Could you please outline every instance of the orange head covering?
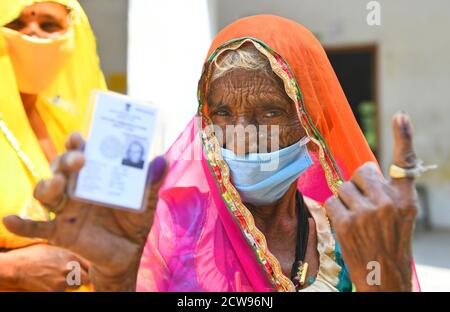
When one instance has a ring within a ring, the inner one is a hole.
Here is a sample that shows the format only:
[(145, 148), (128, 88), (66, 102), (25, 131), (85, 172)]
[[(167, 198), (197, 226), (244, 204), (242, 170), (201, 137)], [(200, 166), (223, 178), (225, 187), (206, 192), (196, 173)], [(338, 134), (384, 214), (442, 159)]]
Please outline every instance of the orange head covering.
[[(236, 49), (246, 41), (250, 41), (255, 44), (259, 51), (268, 56), (274, 71), (284, 82), (286, 91), (297, 106), (303, 125), (315, 143), (330, 189), (335, 191), (341, 180), (348, 179), (355, 170), (364, 163), (370, 161), (377, 162), (358, 125), (338, 80), (322, 46), (310, 31), (303, 26), (290, 20), (281, 17), (269, 15), (259, 15), (241, 19), (224, 28), (216, 37), (208, 53), (209, 57), (204, 70), (204, 78), (208, 73), (209, 61), (226, 49)], [(205, 83), (206, 79), (202, 79), (199, 90), (200, 102), (206, 102), (203, 95), (207, 87)], [(200, 110), (207, 111), (206, 105)], [(265, 28), (260, 25), (271, 25)]]

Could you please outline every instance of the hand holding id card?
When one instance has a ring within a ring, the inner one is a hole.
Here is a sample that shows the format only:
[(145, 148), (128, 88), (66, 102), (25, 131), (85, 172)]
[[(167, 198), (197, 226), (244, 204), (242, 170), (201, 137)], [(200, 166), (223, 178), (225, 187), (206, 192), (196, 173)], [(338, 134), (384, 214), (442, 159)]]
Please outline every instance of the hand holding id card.
[(77, 176), (72, 179), (69, 192), (72, 197), (78, 200), (115, 208), (128, 209), (140, 211), (145, 207), (147, 173), (152, 150), (157, 120), (157, 110), (154, 106), (133, 100), (126, 96), (110, 92), (95, 91), (93, 98), (93, 104), (90, 123), (87, 133), (87, 142), (84, 148), (85, 164)]

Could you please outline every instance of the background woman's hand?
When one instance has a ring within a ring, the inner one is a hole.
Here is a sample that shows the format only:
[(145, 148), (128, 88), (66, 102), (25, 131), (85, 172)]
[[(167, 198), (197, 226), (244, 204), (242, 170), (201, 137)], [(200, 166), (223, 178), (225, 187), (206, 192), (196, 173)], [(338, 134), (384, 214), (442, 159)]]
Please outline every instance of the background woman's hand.
[[(88, 274), (89, 264), (87, 261), (79, 257), (73, 253), (65, 249), (43, 244), (39, 244), (9, 251), (3, 255), (7, 259), (8, 269), (12, 271), (13, 281), (13, 286), (14, 290), (27, 291), (64, 291), (68, 289), (75, 289), (89, 282)], [(80, 265), (80, 285), (68, 285), (67, 278), (72, 269), (68, 264), (74, 261)]]
[(149, 196), (147, 208), (141, 213), (118, 210), (68, 199), (60, 210), (61, 203), (66, 197), (65, 192), (69, 177), (78, 172), (84, 164), (84, 157), (81, 148), (84, 143), (82, 137), (78, 134), (72, 134), (66, 144), (68, 152), (56, 160), (53, 166), (53, 178), (40, 182), (35, 189), (35, 197), (50, 210), (56, 213), (54, 221), (42, 222), (23, 220), (16, 216), (11, 216), (4, 218), (4, 224), (12, 232), (22, 236), (44, 238), (54, 245), (66, 248), (80, 255), (91, 262), (90, 277), (96, 291), (111, 290), (126, 290), (133, 291), (135, 287), (137, 272), (143, 248), (152, 224), (154, 211), (157, 203), (157, 195), (166, 171), (166, 163), (164, 158), (158, 157), (151, 163), (149, 171)]
[[(333, 225), (342, 250), (344, 260), (348, 267), (350, 276), (358, 291), (412, 291), (412, 270), (411, 266), (412, 256), (412, 233), (417, 212), (415, 187), (413, 178), (393, 179), (389, 182), (381, 175), (377, 166), (372, 163), (367, 163), (358, 169), (349, 181), (340, 186), (338, 197), (332, 197), (326, 201), (325, 207)], [(399, 113), (393, 118), (394, 144), (393, 164), (403, 168), (411, 168), (416, 166), (416, 159), (412, 139), (412, 129), (410, 121), (406, 115)], [(367, 276), (372, 269), (375, 274), (379, 267), (379, 279), (374, 276)]]

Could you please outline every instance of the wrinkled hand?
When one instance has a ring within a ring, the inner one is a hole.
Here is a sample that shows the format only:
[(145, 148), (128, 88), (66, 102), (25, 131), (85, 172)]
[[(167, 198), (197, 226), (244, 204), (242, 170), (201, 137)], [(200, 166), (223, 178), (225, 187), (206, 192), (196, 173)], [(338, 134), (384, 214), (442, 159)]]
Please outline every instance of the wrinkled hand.
[[(84, 142), (79, 134), (72, 134), (66, 144), (68, 152), (57, 159), (53, 165), (53, 178), (40, 182), (35, 189), (35, 197), (51, 211), (55, 212), (56, 216), (54, 220), (47, 222), (24, 220), (16, 216), (7, 216), (3, 221), (8, 230), (19, 235), (29, 237), (40, 237), (48, 240), (50, 244), (66, 248), (80, 255), (91, 262), (90, 277), (96, 291), (111, 290), (135, 290), (137, 272), (142, 252), (144, 246), (153, 221), (153, 217), (157, 202), (157, 194), (166, 173), (166, 163), (163, 157), (158, 157), (151, 163), (149, 171), (149, 196), (147, 208), (141, 213), (131, 212), (108, 208), (97, 205), (83, 203), (66, 197), (65, 193), (69, 177), (74, 174), (78, 173), (84, 164), (84, 157), (81, 151)], [(61, 206), (63, 199), (67, 200), (60, 211), (54, 211)]]
[[(75, 289), (89, 282), (88, 273), (89, 263), (68, 250), (44, 244), (39, 244), (9, 251), (6, 256), (11, 259), (9, 267), (13, 271), (14, 279), (14, 288), (23, 291), (35, 291), (39, 292), (46, 291), (64, 291), (68, 289)], [(67, 264), (71, 262), (77, 262), (80, 266), (80, 279), (81, 285), (68, 285), (66, 278), (73, 268)]]
[[(358, 291), (412, 291), (412, 270), (411, 266), (412, 256), (412, 233), (417, 212), (415, 187), (413, 178), (393, 179), (389, 181), (385, 180), (374, 163), (366, 163), (355, 172), (350, 181), (342, 184), (338, 192), (338, 197), (332, 197), (326, 201), (325, 207), (336, 232), (337, 239), (340, 244), (344, 260), (348, 267), (350, 276)], [(401, 113), (397, 113), (393, 120), (394, 144), (393, 164), (403, 168), (411, 168), (416, 166), (416, 159), (412, 139), (412, 128), (409, 118)], [(375, 276), (368, 277), (369, 272), (376, 268), (380, 268), (379, 285)]]

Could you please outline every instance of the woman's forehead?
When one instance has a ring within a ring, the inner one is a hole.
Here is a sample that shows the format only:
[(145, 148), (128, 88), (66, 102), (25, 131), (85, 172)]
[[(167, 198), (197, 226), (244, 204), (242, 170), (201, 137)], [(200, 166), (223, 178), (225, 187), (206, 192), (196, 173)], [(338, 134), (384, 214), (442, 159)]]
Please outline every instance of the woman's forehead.
[(212, 105), (217, 104), (217, 102), (225, 97), (228, 98), (239, 97), (247, 95), (250, 95), (255, 98), (258, 97), (269, 97), (289, 101), (288, 96), (284, 90), (282, 80), (272, 72), (268, 73), (261, 70), (256, 70), (234, 69), (212, 82), (209, 87), (208, 93), (208, 97), (211, 103), (208, 104)]
[(217, 79), (221, 85), (225, 82), (232, 84), (234, 88), (252, 86), (253, 83), (264, 83), (275, 88), (284, 90), (282, 80), (274, 72), (271, 64), (267, 56), (262, 53), (256, 46), (257, 43), (249, 39), (238, 42), (232, 42), (224, 45), (216, 51), (215, 55), (209, 60), (207, 80), (209, 80), (208, 85), (212, 86)]
[(52, 18), (58, 20), (64, 19), (68, 16), (69, 12), (68, 8), (61, 4), (56, 2), (52, 2), (38, 2), (28, 6), (24, 8), (21, 13), (21, 17), (41, 17)]
[(211, 91), (215, 90), (217, 91), (223, 88), (230, 90), (236, 90), (234, 91), (253, 89), (257, 92), (260, 87), (268, 91), (277, 91), (281, 89), (281, 87), (274, 74), (259, 70), (234, 69), (228, 72), (219, 78), (213, 81), (210, 85)]

